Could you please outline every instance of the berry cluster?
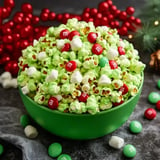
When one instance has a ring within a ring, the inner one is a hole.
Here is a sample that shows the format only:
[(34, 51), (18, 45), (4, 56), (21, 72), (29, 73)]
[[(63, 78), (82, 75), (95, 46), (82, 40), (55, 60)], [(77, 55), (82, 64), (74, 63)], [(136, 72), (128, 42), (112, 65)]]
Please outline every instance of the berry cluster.
[[(16, 12), (11, 18), (12, 11), (15, 5), (15, 0), (4, 0), (4, 6), (0, 6), (0, 65), (4, 66), (5, 71), (7, 71), (16, 76), (19, 70), (17, 62), (19, 57), (21, 56), (21, 50), (25, 49), (27, 46), (32, 45), (33, 40), (45, 35), (48, 27), (45, 25), (41, 25), (40, 22), (53, 21), (55, 20), (61, 23), (66, 23), (68, 19), (72, 18), (76, 18), (79, 20), (83, 20), (88, 22), (91, 21), (96, 25), (94, 26), (99, 26), (103, 25), (108, 26), (112, 28), (117, 28), (119, 34), (123, 36), (127, 36), (129, 31), (136, 32), (136, 26), (141, 24), (140, 19), (133, 16), (134, 12), (134, 7), (127, 7), (125, 11), (119, 11), (115, 5), (113, 5), (112, 0), (107, 0), (99, 3), (98, 8), (85, 8), (81, 15), (68, 13), (62, 13), (56, 14), (55, 12), (51, 11), (47, 8), (42, 9), (39, 16), (33, 14), (33, 6), (29, 3), (23, 3), (21, 6), (21, 10)], [(94, 42), (96, 35), (92, 34), (94, 35), (90, 35), (89, 39)], [(65, 38), (67, 35), (67, 31), (64, 31), (61, 36)], [(65, 51), (70, 47), (67, 43), (63, 50)]]

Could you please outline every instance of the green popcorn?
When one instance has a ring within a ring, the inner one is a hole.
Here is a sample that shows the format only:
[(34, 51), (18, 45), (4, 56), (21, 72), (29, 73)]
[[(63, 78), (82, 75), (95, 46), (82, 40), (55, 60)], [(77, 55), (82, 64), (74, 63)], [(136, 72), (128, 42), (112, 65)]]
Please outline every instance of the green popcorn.
[(55, 27), (54, 30), (54, 35), (55, 37), (59, 37), (60, 33), (63, 29), (66, 29), (66, 26), (64, 24), (60, 24), (62, 25), (59, 25), (59, 27)]
[(35, 81), (33, 79), (29, 79), (27, 86), (28, 88), (31, 92), (36, 91), (37, 87)]
[(68, 103), (64, 103), (60, 102), (58, 108), (59, 111), (64, 112), (67, 110), (68, 110), (69, 106), (69, 104)]
[(71, 29), (76, 29), (76, 28), (78, 24), (78, 20), (76, 19), (69, 19), (67, 22), (66, 26)]
[(100, 101), (100, 109), (103, 110), (109, 109), (112, 108), (112, 103), (110, 99), (105, 97), (102, 97)]
[(120, 92), (114, 91), (112, 91), (111, 96), (111, 101), (115, 103), (116, 102), (117, 103), (122, 102), (120, 101), (124, 98), (123, 97)]
[(45, 96), (38, 92), (34, 97), (34, 101), (37, 103), (42, 105), (43, 103), (44, 105), (45, 100)]
[(54, 36), (54, 27), (49, 27), (47, 31), (47, 35), (49, 35), (49, 37), (50, 37)]
[(118, 79), (114, 79), (112, 82), (113, 87), (116, 89), (119, 89), (122, 85), (123, 87), (123, 81)]
[(25, 72), (21, 72), (21, 76), (20, 74), (17, 78), (17, 81), (20, 86), (24, 86), (27, 85), (29, 78), (26, 74), (23, 73)]
[(104, 75), (103, 74), (109, 77), (111, 77), (112, 73), (112, 70), (111, 70), (109, 65), (105, 65), (105, 67), (101, 68), (100, 73), (100, 75)]
[(130, 70), (137, 73), (141, 73), (144, 69), (145, 68), (145, 64), (144, 64), (141, 62), (137, 60), (133, 60), (131, 61)]
[(56, 82), (49, 82), (48, 87), (48, 93), (52, 95), (55, 95), (59, 93), (60, 89), (60, 88), (57, 84)]
[(112, 72), (110, 76), (108, 77), (116, 79), (121, 79), (122, 77), (122, 72), (120, 68), (118, 68), (113, 70), (112, 71)]
[(90, 114), (97, 114), (95, 113), (99, 112), (99, 105), (95, 96), (96, 95), (90, 95), (92, 96), (88, 97), (86, 106), (87, 110)]
[(71, 84), (68, 83), (64, 84), (63, 84), (61, 88), (61, 92), (65, 94), (68, 94), (73, 92), (75, 88), (75, 84)]
[(100, 94), (102, 96), (108, 97), (111, 96), (113, 88), (111, 85), (108, 87), (101, 87)]
[(128, 86), (130, 95), (133, 96), (135, 96), (137, 94), (138, 90), (137, 86), (133, 85), (134, 84), (129, 84)]

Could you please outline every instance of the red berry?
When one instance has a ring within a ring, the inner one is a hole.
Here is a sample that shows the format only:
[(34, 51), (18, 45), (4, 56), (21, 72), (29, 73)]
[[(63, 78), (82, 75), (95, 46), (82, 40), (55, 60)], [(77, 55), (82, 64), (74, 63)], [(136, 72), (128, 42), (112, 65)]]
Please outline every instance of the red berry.
[(15, 5), (15, 4), (14, 0), (5, 0), (4, 2), (4, 6), (7, 7), (13, 8)]
[(89, 96), (87, 93), (84, 92), (82, 93), (81, 94), (78, 98), (79, 101), (82, 102), (86, 102)]
[(77, 63), (74, 61), (70, 61), (66, 63), (65, 68), (68, 72), (71, 72), (75, 70), (77, 66)]
[(53, 21), (54, 19), (55, 21), (56, 16), (55, 12), (50, 12), (49, 15), (49, 20)]
[(41, 20), (44, 21), (48, 21), (49, 19), (49, 13), (45, 12), (41, 12), (40, 17)]
[(109, 60), (109, 64), (111, 69), (114, 69), (118, 68), (118, 65), (116, 61), (114, 60)]
[(128, 34), (128, 30), (127, 27), (123, 26), (122, 27), (118, 29), (118, 33), (123, 36), (126, 36)]
[(96, 34), (98, 33), (92, 32), (90, 32), (87, 37), (88, 41), (91, 43), (97, 42), (96, 41), (98, 35)]
[(121, 55), (125, 55), (125, 51), (123, 47), (121, 46), (119, 46), (118, 49), (119, 54)]
[(58, 108), (59, 103), (58, 102), (57, 98), (53, 97), (50, 97), (48, 101), (48, 107), (53, 110)]
[(88, 21), (90, 17), (90, 13), (86, 12), (82, 14), (82, 19), (87, 22)]
[(67, 29), (63, 29), (60, 33), (60, 38), (63, 39), (68, 38), (70, 31)]
[(32, 23), (34, 24), (38, 24), (40, 20), (38, 16), (33, 16), (32, 19)]
[(124, 85), (120, 87), (119, 91), (123, 92), (122, 93), (122, 95), (126, 94), (128, 91), (129, 90), (127, 85), (126, 84), (122, 84)]
[(152, 108), (149, 108), (145, 110), (144, 115), (147, 119), (151, 120), (155, 118), (157, 113), (156, 114), (156, 110)]
[(92, 17), (94, 17), (98, 12), (99, 11), (95, 8), (91, 8), (90, 11), (91, 18)]
[(11, 35), (4, 35), (2, 40), (4, 44), (5, 43), (12, 43), (13, 41), (13, 36)]
[(101, 2), (100, 4), (99, 2), (98, 10), (99, 12), (103, 12), (107, 10), (108, 10), (109, 6), (107, 2)]
[(129, 7), (126, 8), (126, 11), (128, 15), (133, 15), (135, 11), (134, 7), (129, 6)]
[(73, 32), (72, 30), (68, 36), (69, 40), (72, 40), (74, 36), (80, 36), (80, 33), (79, 32), (74, 30)]
[(156, 109), (159, 110), (160, 110), (160, 100), (158, 101), (157, 101), (156, 105)]
[(61, 52), (68, 51), (69, 51), (71, 47), (70, 43), (65, 43), (61, 50)]
[(103, 50), (102, 46), (100, 44), (96, 43), (92, 46), (92, 53), (98, 55), (102, 54)]
[(134, 23), (137, 25), (141, 25), (141, 20), (139, 18), (135, 18)]
[(121, 11), (119, 15), (119, 19), (124, 21), (125, 20), (127, 19), (127, 13), (125, 11)]

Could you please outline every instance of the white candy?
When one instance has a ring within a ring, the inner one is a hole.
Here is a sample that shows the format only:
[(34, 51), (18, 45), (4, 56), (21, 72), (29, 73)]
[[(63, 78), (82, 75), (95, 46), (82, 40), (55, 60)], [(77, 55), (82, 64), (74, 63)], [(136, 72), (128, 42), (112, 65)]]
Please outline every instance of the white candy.
[(50, 73), (46, 78), (46, 81), (56, 80), (58, 77), (58, 71), (53, 69)]
[(61, 39), (62, 40), (57, 40), (57, 43), (56, 44), (58, 49), (62, 49), (65, 43), (65, 40)]
[(118, 55), (118, 51), (116, 49), (110, 48), (107, 53), (107, 58), (110, 60), (114, 60)]
[(23, 94), (25, 95), (29, 93), (29, 90), (27, 86), (25, 86), (21, 88)]
[(33, 45), (34, 46), (38, 44), (38, 41), (35, 39), (34, 38)]
[(42, 60), (46, 58), (47, 57), (46, 52), (40, 52), (39, 54), (38, 52), (37, 58), (38, 60)]
[(24, 130), (24, 132), (26, 136), (27, 137), (33, 139), (31, 138), (36, 138), (38, 136), (38, 132), (36, 128), (30, 125), (27, 125)]
[(71, 76), (71, 81), (70, 79), (71, 83), (78, 83), (82, 82), (82, 78), (83, 78), (80, 72), (78, 71), (74, 71)]
[(37, 69), (34, 67), (29, 67), (27, 71), (28, 76), (31, 77), (37, 72)]
[(124, 143), (124, 139), (123, 139), (120, 137), (116, 136), (112, 136), (109, 141), (109, 145), (114, 148), (117, 149), (119, 149), (123, 147)]
[(99, 85), (106, 85), (111, 84), (111, 79), (105, 75), (104, 74), (102, 75), (101, 76), (98, 82)]
[(0, 77), (0, 83), (4, 83), (2, 82), (7, 79), (10, 80), (12, 79), (12, 76), (10, 72), (3, 72)]
[(83, 43), (82, 42), (80, 38), (78, 37), (74, 38), (73, 38), (70, 44), (71, 44), (71, 48), (73, 51), (77, 51), (81, 48)]

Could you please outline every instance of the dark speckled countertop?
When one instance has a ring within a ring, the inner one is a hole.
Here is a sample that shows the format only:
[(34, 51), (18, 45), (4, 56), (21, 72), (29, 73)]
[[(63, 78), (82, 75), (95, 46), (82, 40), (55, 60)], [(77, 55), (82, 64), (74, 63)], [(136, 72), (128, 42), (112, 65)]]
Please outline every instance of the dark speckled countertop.
[[(30, 140), (25, 137), (22, 126), (20, 126), (19, 119), (22, 114), (26, 113), (26, 111), (18, 93), (18, 89), (3, 89), (0, 85), (0, 143), (3, 144), (5, 150), (3, 154), (0, 158), (2, 160), (48, 160), (52, 159), (47, 155), (47, 149), (50, 143), (56, 142), (60, 142), (63, 147), (63, 153), (67, 153), (71, 156), (73, 160), (126, 160), (122, 153), (122, 149), (118, 150), (109, 147), (108, 142), (112, 135), (116, 135), (124, 138), (125, 144), (132, 144), (136, 147), (137, 151), (137, 155), (132, 160), (156, 160), (160, 159), (160, 111), (157, 111), (157, 115), (156, 119), (150, 121), (144, 118), (143, 114), (146, 108), (151, 107), (155, 108), (155, 106), (150, 104), (147, 99), (148, 94), (152, 91), (160, 92), (160, 91), (156, 86), (157, 80), (160, 79), (160, 75), (153, 73), (147, 65), (145, 71), (144, 83), (141, 96), (139, 101), (134, 111), (126, 123), (121, 127), (117, 130), (110, 134), (103, 137), (92, 140), (80, 141), (70, 140), (61, 138), (51, 134), (46, 131), (33, 122), (34, 126), (36, 126), (39, 132), (39, 136), (34, 140)], [(100, 0), (94, 0), (90, 1), (82, 0), (77, 1), (69, 0), (60, 0), (56, 1), (52, 0), (42, 1), (44, 0), (35, 1), (27, 0), (24, 2), (29, 2), (33, 4), (34, 8), (38, 11), (40, 7), (41, 8), (47, 7), (56, 12), (74, 12), (81, 13), (84, 7), (96, 7)], [(114, 4), (118, 6), (118, 8), (123, 9), (130, 5), (134, 6), (137, 11), (142, 5), (144, 1), (142, 0), (113, 0)], [(143, 131), (139, 134), (134, 134), (130, 133), (128, 128), (129, 124), (132, 120), (137, 120), (141, 122), (143, 126)], [(141, 60), (148, 65), (149, 59), (149, 54), (141, 53), (140, 49)], [(22, 4), (23, 0), (16, 0), (17, 8)], [(1, 72), (2, 74), (2, 67)]]

